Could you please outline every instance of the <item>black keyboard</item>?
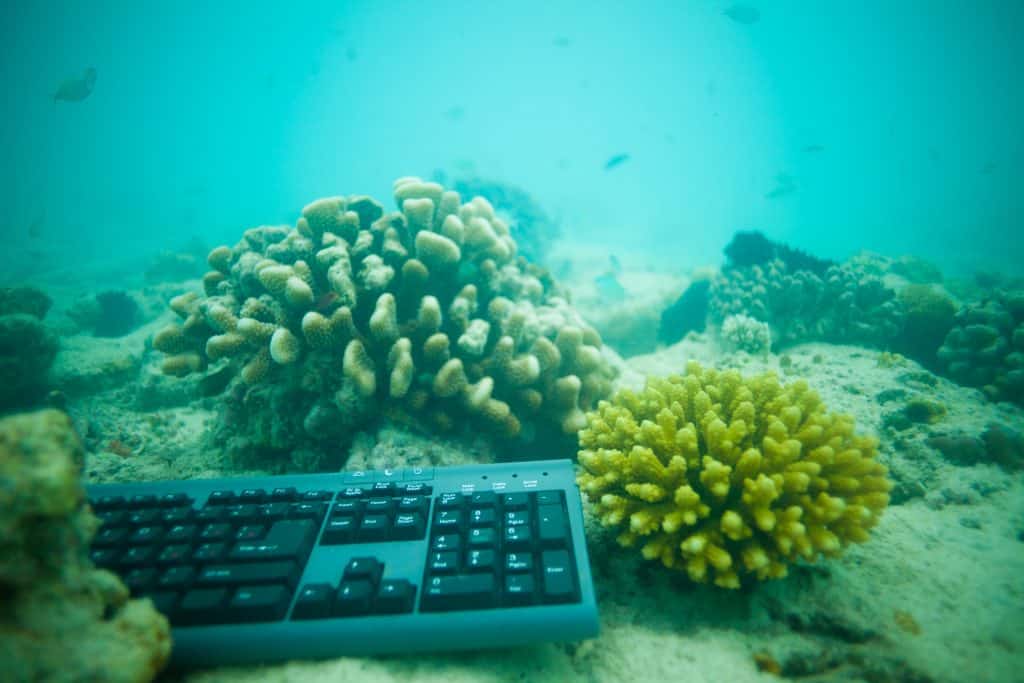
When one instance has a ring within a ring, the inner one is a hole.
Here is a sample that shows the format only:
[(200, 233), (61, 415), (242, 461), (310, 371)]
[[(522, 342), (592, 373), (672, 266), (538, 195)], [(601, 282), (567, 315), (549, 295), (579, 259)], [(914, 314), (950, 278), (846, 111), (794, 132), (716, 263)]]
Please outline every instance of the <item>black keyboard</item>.
[(102, 524), (90, 548), (94, 563), (118, 573), (135, 596), (147, 596), (170, 620), (174, 645), (171, 663), (181, 668), (379, 653), (502, 647), (545, 641), (572, 641), (597, 635), (599, 623), (585, 546), (580, 499), (570, 460), (441, 468), (417, 468), (308, 475), (87, 486), (88, 497)]

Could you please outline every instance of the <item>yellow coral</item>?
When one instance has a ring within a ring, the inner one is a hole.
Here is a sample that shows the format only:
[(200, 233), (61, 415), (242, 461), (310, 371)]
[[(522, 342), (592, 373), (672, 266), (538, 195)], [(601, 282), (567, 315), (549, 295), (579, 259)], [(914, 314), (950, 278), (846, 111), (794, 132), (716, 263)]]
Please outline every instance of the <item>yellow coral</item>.
[(661, 560), (665, 566), (686, 571), (692, 580), (736, 589), (744, 577), (767, 579), (785, 576), (788, 563), (838, 555), (849, 542), (864, 542), (889, 500), (887, 470), (876, 458), (876, 440), (854, 432), (853, 417), (827, 412), (819, 397), (801, 381), (783, 387), (772, 373), (746, 378), (734, 371), (720, 372), (691, 363), (685, 376), (649, 379), (642, 392), (623, 391), (588, 414), (586, 427), (580, 431), (579, 484), (605, 526), (617, 528), (622, 546), (639, 546), (645, 558)]

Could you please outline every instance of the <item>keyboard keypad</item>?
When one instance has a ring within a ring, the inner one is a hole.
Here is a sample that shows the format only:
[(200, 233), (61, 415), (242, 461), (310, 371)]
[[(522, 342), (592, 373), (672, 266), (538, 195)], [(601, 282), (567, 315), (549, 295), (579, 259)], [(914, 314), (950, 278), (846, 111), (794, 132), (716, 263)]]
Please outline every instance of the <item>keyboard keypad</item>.
[(562, 491), (499, 494), (495, 492), (459, 493), (441, 493), (437, 499), (437, 511), (432, 518), (429, 555), (424, 575), (421, 609), (425, 611), (444, 611), (573, 602), (579, 600), (578, 580), (571, 552), (572, 545)]

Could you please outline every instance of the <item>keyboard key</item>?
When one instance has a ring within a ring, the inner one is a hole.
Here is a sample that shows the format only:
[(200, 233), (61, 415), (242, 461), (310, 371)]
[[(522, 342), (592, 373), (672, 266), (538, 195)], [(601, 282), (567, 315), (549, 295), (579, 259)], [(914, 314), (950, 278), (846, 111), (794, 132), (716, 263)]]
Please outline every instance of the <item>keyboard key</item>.
[(180, 492), (176, 493), (167, 493), (160, 496), (157, 503), (162, 507), (169, 508), (178, 508), (190, 505), (193, 500), (185, 493)]
[(573, 575), (573, 570), (568, 552), (564, 550), (551, 550), (542, 553), (541, 570), (544, 601), (550, 603), (571, 601), (575, 594), (575, 589)]
[(396, 489), (396, 484), (392, 481), (377, 481), (371, 488), (370, 493), (374, 496), (387, 496), (389, 497), (395, 495)]
[(458, 568), (458, 553), (454, 551), (446, 551), (442, 552), (434, 552), (430, 553), (428, 560), (429, 569), (431, 573), (440, 574), (451, 574), (457, 572)]
[(191, 566), (184, 565), (167, 568), (159, 577), (157, 584), (160, 589), (178, 590), (182, 590), (189, 587), (195, 578), (195, 569)]
[(332, 514), (353, 516), (357, 516), (362, 513), (364, 503), (357, 499), (342, 499), (335, 502), (331, 509)]
[(390, 514), (394, 508), (394, 502), (388, 498), (371, 498), (365, 502), (365, 511), (369, 514)]
[(223, 558), (227, 550), (227, 544), (216, 542), (218, 543), (204, 543), (198, 546), (194, 552), (193, 556), (193, 560), (200, 563), (205, 562), (218, 561)]
[(557, 490), (550, 491), (541, 491), (536, 493), (537, 506), (546, 505), (556, 505), (561, 507), (562, 499), (562, 492)]
[(562, 506), (558, 505), (539, 505), (537, 513), (538, 517), (538, 535), (541, 543), (549, 547), (558, 547), (566, 545), (568, 541), (567, 526)]
[(526, 510), (529, 506), (529, 497), (527, 493), (510, 493), (501, 495), (502, 505), (506, 511), (521, 510)]
[(343, 580), (348, 581), (365, 580), (374, 585), (376, 585), (380, 579), (383, 569), (383, 564), (373, 557), (357, 557), (350, 560), (344, 569)]
[(118, 526), (124, 526), (128, 524), (128, 516), (126, 512), (122, 510), (107, 510), (98, 514), (97, 516), (100, 521), (102, 526), (106, 528)]
[(506, 527), (521, 526), (529, 526), (530, 522), (530, 515), (528, 511), (513, 511), (509, 512), (506, 512), (505, 519), (505, 523)]
[(462, 519), (462, 512), (457, 510), (441, 509), (435, 514), (434, 523), (434, 527), (443, 531), (456, 531), (460, 528)]
[(169, 528), (163, 539), (164, 543), (187, 543), (192, 541), (197, 531), (196, 525), (175, 525)]
[(204, 587), (259, 584), (282, 583), (293, 587), (301, 574), (296, 562), (286, 561), (279, 562), (268, 562), (237, 564), (217, 564), (205, 566), (198, 574), (196, 578), (196, 585)]
[(480, 526), (494, 526), (496, 518), (495, 510), (492, 508), (477, 508), (471, 510), (469, 516), (470, 525), (475, 527)]
[(185, 593), (174, 614), (173, 623), (183, 625), (197, 625), (218, 623), (224, 619), (223, 606), (228, 596), (228, 590), (223, 588), (213, 589), (194, 589)]
[(471, 547), (491, 547), (495, 545), (497, 537), (495, 529), (491, 528), (474, 528), (469, 531), (468, 538), (468, 545)]
[(495, 552), (492, 550), (469, 550), (467, 553), (467, 570), (472, 571), (488, 571), (493, 572), (495, 568)]
[(527, 526), (511, 526), (505, 528), (503, 536), (505, 546), (509, 549), (527, 549), (531, 546), (532, 540), (531, 529)]
[(400, 495), (411, 496), (415, 496), (428, 495), (432, 493), (432, 486), (422, 482), (411, 482), (398, 487), (398, 492)]
[(461, 538), (456, 534), (443, 534), (435, 537), (431, 546), (431, 550), (438, 551), (459, 550), (461, 543)]
[(153, 603), (154, 608), (169, 618), (173, 613), (177, 605), (180, 593), (172, 591), (157, 591), (140, 595), (140, 597), (148, 597)]
[(422, 539), (425, 533), (425, 523), (422, 517), (418, 514), (398, 514), (395, 518), (392, 527), (391, 538), (395, 540), (415, 540)]
[(393, 614), (412, 612), (415, 593), (415, 588), (408, 580), (386, 580), (381, 582), (374, 604), (374, 613)]
[(192, 508), (183, 507), (179, 508), (166, 509), (160, 517), (160, 521), (166, 525), (170, 525), (181, 524), (188, 521), (192, 518), (193, 514)]
[(127, 523), (133, 526), (138, 526), (151, 525), (159, 522), (161, 514), (161, 510), (151, 509), (141, 509), (139, 510), (132, 510), (128, 512)]
[(248, 622), (275, 621), (283, 618), (287, 610), (291, 596), (291, 590), (280, 584), (260, 586), (244, 586), (237, 589), (228, 604), (227, 612), (232, 621)]
[(238, 498), (241, 503), (258, 504), (263, 503), (267, 497), (266, 490), (259, 488), (250, 488), (241, 491)]
[(441, 611), (488, 608), (495, 605), (495, 578), (493, 573), (479, 573), (431, 577), (426, 584), (420, 608), (425, 611)]
[(293, 487), (278, 487), (272, 489), (269, 496), (269, 500), (276, 502), (290, 502), (295, 500), (297, 496), (297, 490)]
[(303, 562), (313, 546), (319, 526), (311, 520), (302, 519), (300, 520), (283, 520), (275, 522), (262, 540), (236, 542), (228, 555), (231, 560), (245, 561), (260, 560), (294, 559)]
[(205, 526), (200, 533), (199, 538), (201, 542), (208, 542), (226, 540), (232, 537), (234, 530), (231, 524), (225, 523), (216, 523)]
[(535, 588), (533, 576), (529, 574), (508, 574), (505, 578), (503, 597), (504, 604), (513, 605), (528, 605), (534, 602), (535, 598)]
[(398, 512), (419, 513), (425, 516), (429, 507), (429, 498), (419, 495), (405, 496), (398, 498)]
[(157, 501), (155, 494), (137, 494), (129, 497), (128, 502), (129, 506), (137, 508), (154, 506)]
[(344, 488), (338, 495), (338, 499), (358, 499), (364, 496), (368, 490), (368, 488), (357, 486), (350, 486)]
[(299, 502), (309, 502), (328, 501), (332, 500), (334, 496), (333, 492), (325, 490), (310, 490), (299, 493)]
[(202, 508), (194, 513), (194, 521), (200, 524), (209, 523), (214, 523), (222, 521), (226, 516), (226, 507), (221, 505)]
[(110, 569), (118, 566), (120, 556), (123, 552), (117, 548), (97, 548), (90, 551), (90, 559), (97, 567)]
[(236, 502), (236, 497), (233, 491), (219, 490), (211, 493), (208, 498), (207, 505), (217, 505), (230, 504)]
[(189, 561), (191, 553), (191, 546), (182, 544), (166, 545), (161, 551), (157, 559), (158, 564), (171, 565), (182, 564)]
[(319, 523), (323, 519), (326, 509), (326, 505), (321, 502), (303, 502), (290, 504), (289, 519), (311, 519)]
[(124, 584), (131, 591), (132, 595), (138, 595), (149, 590), (155, 583), (157, 576), (157, 571), (152, 567), (134, 569), (126, 573), (123, 577)]
[(471, 494), (469, 502), (471, 507), (493, 507), (497, 505), (498, 498), (496, 493), (492, 491), (485, 492), (478, 492)]
[(156, 546), (149, 545), (145, 546), (136, 546), (128, 548), (118, 559), (118, 564), (127, 567), (134, 567), (152, 564), (156, 555)]
[(120, 509), (125, 505), (126, 501), (123, 496), (115, 495), (105, 495), (89, 501), (95, 511)]
[(103, 527), (95, 536), (91, 544), (95, 547), (108, 547), (117, 546), (125, 542), (129, 534), (129, 529), (121, 527), (108, 528)]
[(231, 505), (227, 506), (227, 510), (226, 517), (227, 521), (233, 524), (245, 524), (256, 520), (257, 516), (257, 506), (253, 504), (241, 504), (237, 505)]
[(354, 540), (357, 526), (356, 519), (350, 516), (340, 516), (329, 519), (321, 537), (320, 543), (326, 545), (332, 545), (349, 543)]
[(333, 612), (334, 616), (353, 616), (364, 615), (370, 613), (370, 607), (374, 591), (373, 586), (368, 580), (346, 580), (341, 583), (335, 597)]
[(272, 523), (286, 518), (289, 513), (289, 505), (285, 502), (275, 502), (271, 503), (267, 503), (257, 506), (257, 521), (264, 523)]
[(363, 517), (357, 532), (357, 538), (363, 542), (375, 542), (387, 540), (389, 529), (389, 516), (382, 514), (368, 514)]
[(436, 507), (441, 510), (451, 510), (461, 508), (464, 496), (460, 493), (449, 492), (440, 494), (437, 498)]
[(403, 473), (404, 479), (407, 481), (428, 481), (434, 478), (434, 468), (427, 466), (415, 466), (404, 469)]
[(325, 618), (330, 616), (334, 593), (334, 588), (327, 583), (305, 584), (297, 595), (295, 606), (292, 612), (292, 619), (310, 619)]
[(256, 541), (261, 539), (266, 531), (266, 526), (255, 524), (257, 525), (245, 525), (239, 528), (234, 537), (238, 541)]
[(533, 568), (533, 556), (528, 553), (507, 553), (505, 560), (505, 566), (506, 572), (531, 572)]

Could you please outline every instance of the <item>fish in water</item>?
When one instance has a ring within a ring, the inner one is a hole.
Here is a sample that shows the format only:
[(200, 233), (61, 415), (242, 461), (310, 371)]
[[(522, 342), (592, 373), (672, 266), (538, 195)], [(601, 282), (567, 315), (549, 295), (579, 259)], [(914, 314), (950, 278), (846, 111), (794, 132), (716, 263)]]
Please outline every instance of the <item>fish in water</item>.
[(57, 90), (53, 95), (54, 104), (59, 100), (70, 102), (79, 102), (84, 100), (90, 95), (93, 90), (97, 75), (96, 68), (90, 67), (86, 69), (81, 77), (73, 77), (65, 79), (59, 86)]
[(610, 254), (609, 259), (611, 270), (611, 272), (617, 275), (621, 272), (621, 265), (619, 260), (615, 254)]
[(609, 303), (622, 302), (626, 297), (626, 291), (617, 278), (615, 273), (611, 272), (607, 272), (594, 278), (594, 283), (596, 288), (603, 301)]
[(734, 4), (722, 12), (728, 17), (735, 22), (745, 25), (755, 24), (760, 18), (760, 12), (755, 8), (751, 6), (743, 4)]
[(796, 191), (797, 187), (793, 178), (788, 174), (783, 172), (776, 175), (776, 187), (769, 191), (765, 196), (766, 199), (777, 199), (791, 194)]
[(610, 170), (622, 164), (631, 158), (629, 154), (623, 153), (615, 155), (608, 159), (604, 166), (604, 170)]
[(563, 36), (558, 36), (553, 41), (553, 45), (557, 47), (564, 48), (568, 48), (570, 45), (570, 38)]
[(802, 151), (806, 153), (815, 153), (824, 151), (824, 146), (817, 144), (811, 144), (804, 147)]

